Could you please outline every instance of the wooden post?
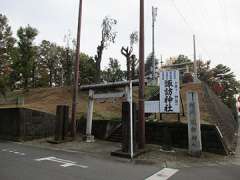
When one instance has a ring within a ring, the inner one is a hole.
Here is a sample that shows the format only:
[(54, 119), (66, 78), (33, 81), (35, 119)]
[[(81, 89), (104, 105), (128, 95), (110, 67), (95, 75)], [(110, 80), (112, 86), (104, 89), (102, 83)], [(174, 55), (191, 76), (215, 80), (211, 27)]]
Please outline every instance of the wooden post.
[(138, 113), (139, 113), (138, 117), (139, 127), (139, 149), (145, 149), (145, 143), (146, 139), (145, 134), (145, 120), (144, 101), (144, 97), (145, 81), (145, 77), (144, 79), (145, 73), (145, 67), (144, 62), (145, 56), (144, 52), (145, 48), (144, 35), (145, 35), (144, 28), (144, 0), (140, 0), (140, 13), (139, 38), (139, 99), (139, 107)]
[(76, 112), (78, 101), (77, 103), (78, 95), (79, 77), (79, 71), (80, 53), (80, 42), (81, 38), (80, 37), (81, 33), (82, 17), (82, 1), (84, 0), (79, 0), (79, 13), (78, 20), (77, 37), (76, 51), (75, 55), (76, 57), (75, 61), (74, 80), (73, 92), (72, 103), (72, 108), (71, 131), (71, 135), (74, 139), (76, 136)]
[(202, 152), (201, 134), (200, 119), (200, 114), (199, 105), (198, 96), (197, 92), (196, 92), (191, 91), (187, 92), (187, 109), (188, 127), (188, 134), (189, 142), (188, 140), (189, 146), (189, 153), (191, 156), (200, 157)]
[(89, 90), (89, 96), (88, 105), (87, 120), (86, 135), (86, 142), (94, 142), (94, 136), (92, 134), (92, 123), (93, 113), (94, 97), (94, 92), (93, 90)]

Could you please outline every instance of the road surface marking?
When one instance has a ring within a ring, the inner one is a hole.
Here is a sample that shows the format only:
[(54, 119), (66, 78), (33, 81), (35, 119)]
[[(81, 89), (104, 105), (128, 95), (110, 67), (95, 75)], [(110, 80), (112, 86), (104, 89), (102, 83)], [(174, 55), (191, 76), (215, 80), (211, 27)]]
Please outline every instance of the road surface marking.
[(73, 153), (77, 153), (78, 151), (71, 150), (65, 149), (58, 149), (61, 151)]
[(172, 176), (180, 170), (168, 168), (165, 168), (163, 169), (150, 177), (149, 177), (146, 179), (144, 180), (166, 180), (170, 178)]
[(25, 153), (22, 153), (15, 150), (2, 149), (3, 152), (6, 152), (18, 155), (23, 156), (25, 156)]
[(59, 166), (66, 168), (64, 167), (67, 167), (76, 166), (82, 168), (88, 168), (88, 166), (82, 165), (80, 165), (75, 162), (62, 159), (61, 159), (54, 157), (47, 157), (45, 158), (35, 159), (35, 161), (40, 161), (38, 162), (43, 161), (49, 161), (61, 163), (62, 165)]

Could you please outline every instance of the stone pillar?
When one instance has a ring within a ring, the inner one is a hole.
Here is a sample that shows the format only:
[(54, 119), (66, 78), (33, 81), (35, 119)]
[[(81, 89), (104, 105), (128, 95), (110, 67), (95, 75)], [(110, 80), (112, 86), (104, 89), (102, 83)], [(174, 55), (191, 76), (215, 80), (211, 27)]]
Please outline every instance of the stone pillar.
[(68, 129), (69, 117), (69, 106), (65, 105), (58, 105), (57, 107), (56, 114), (55, 131), (55, 136), (54, 140), (56, 141), (60, 141), (64, 140), (67, 134)]
[(92, 134), (92, 122), (93, 114), (94, 98), (94, 92), (93, 90), (89, 90), (89, 97), (88, 104), (87, 119), (86, 134), (86, 142), (94, 142), (94, 136)]
[(198, 96), (197, 92), (194, 92), (190, 91), (188, 92), (187, 93), (187, 109), (188, 127), (188, 137), (189, 149), (189, 153), (191, 156), (200, 157), (202, 152), (201, 134), (200, 119), (200, 114), (199, 105)]
[[(122, 147), (122, 152), (127, 153), (131, 153), (130, 150), (131, 146), (130, 128), (130, 106), (129, 102), (123, 102), (122, 105), (122, 132), (123, 136)], [(133, 103), (133, 152), (137, 151), (136, 150), (136, 114), (137, 116), (136, 109), (136, 105), (137, 104)]]

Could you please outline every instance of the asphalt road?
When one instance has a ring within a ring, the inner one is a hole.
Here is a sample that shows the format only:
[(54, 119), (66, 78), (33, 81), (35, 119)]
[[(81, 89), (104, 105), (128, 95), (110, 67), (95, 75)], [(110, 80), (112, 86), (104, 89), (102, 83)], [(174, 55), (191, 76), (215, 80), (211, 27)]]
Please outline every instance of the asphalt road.
[[(10, 142), (0, 141), (0, 180), (75, 180), (143, 180), (160, 171), (164, 171), (164, 169), (155, 165), (149, 165), (137, 164), (127, 161), (115, 159), (111, 159), (97, 158), (85, 153), (78, 153), (47, 149), (29, 146)], [(180, 169), (168, 179), (172, 180), (240, 180), (240, 167), (231, 165), (228, 166), (205, 167), (195, 168), (190, 168)], [(149, 180), (165, 180), (169, 177), (158, 175)]]
[[(138, 165), (134, 164), (128, 161), (113, 160), (101, 159), (89, 156), (84, 153), (74, 153), (70, 152), (58, 151), (47, 149), (38, 148), (9, 142), (0, 142), (0, 180), (135, 180), (144, 179), (160, 169), (154, 166)], [(54, 162), (56, 161), (71, 161), (76, 163), (76, 166), (62, 167), (65, 164), (60, 162)], [(55, 157), (55, 159), (46, 160), (36, 161), (42, 158), (48, 158), (51, 157)], [(83, 168), (79, 166), (87, 166), (87, 168)]]
[(178, 173), (169, 179), (174, 180), (240, 180), (240, 166), (236, 166), (230, 165), (228, 166), (224, 166), (208, 167), (192, 168), (180, 169)]

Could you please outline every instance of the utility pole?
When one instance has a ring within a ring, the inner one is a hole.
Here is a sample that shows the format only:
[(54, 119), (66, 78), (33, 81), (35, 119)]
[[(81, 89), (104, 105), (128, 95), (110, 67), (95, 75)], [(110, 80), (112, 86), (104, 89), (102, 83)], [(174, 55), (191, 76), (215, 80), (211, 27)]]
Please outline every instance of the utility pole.
[(155, 65), (156, 67), (155, 51), (155, 25), (157, 14), (157, 8), (152, 6), (152, 48), (153, 64), (153, 77), (152, 77), (155, 82), (156, 78), (156, 69)]
[(140, 68), (139, 75), (139, 147), (140, 149), (144, 149), (145, 147), (145, 121), (144, 102), (144, 95), (145, 81), (145, 77), (144, 79), (145, 74), (144, 53), (144, 13), (144, 0), (140, 0), (140, 28), (139, 33), (140, 31), (139, 49), (139, 64)]
[(197, 65), (196, 52), (196, 39), (194, 34), (193, 37), (193, 43), (194, 57), (194, 76), (197, 77)]
[(74, 139), (76, 136), (76, 113), (77, 103), (78, 95), (79, 77), (79, 70), (80, 52), (80, 41), (81, 33), (82, 15), (82, 0), (79, 0), (79, 8), (78, 23), (77, 36), (76, 53), (75, 68), (75, 72), (74, 77), (75, 75), (73, 91), (72, 107), (72, 111), (71, 128), (71, 135)]
[(161, 62), (160, 60), (161, 67), (162, 69), (163, 63), (162, 54), (161, 56)]

